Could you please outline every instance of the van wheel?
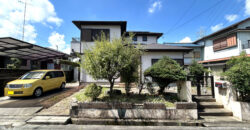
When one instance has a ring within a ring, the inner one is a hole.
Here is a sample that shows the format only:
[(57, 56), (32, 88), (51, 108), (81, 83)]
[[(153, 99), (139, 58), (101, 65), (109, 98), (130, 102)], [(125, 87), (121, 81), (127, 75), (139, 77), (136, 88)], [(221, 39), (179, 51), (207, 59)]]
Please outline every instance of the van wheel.
[(38, 97), (42, 96), (43, 92), (41, 88), (36, 88), (33, 94), (33, 96)]
[(66, 87), (65, 83), (62, 83), (60, 88), (61, 90), (65, 89), (65, 85)]

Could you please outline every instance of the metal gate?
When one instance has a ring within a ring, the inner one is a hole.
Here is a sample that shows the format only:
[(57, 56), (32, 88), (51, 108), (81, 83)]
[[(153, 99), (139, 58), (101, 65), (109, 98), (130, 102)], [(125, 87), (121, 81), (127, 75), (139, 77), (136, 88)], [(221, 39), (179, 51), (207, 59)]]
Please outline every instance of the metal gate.
[(201, 96), (205, 96), (205, 95), (214, 97), (214, 77), (212, 76), (204, 76), (196, 78), (193, 76), (189, 76), (186, 78), (192, 82), (192, 85), (193, 95)]

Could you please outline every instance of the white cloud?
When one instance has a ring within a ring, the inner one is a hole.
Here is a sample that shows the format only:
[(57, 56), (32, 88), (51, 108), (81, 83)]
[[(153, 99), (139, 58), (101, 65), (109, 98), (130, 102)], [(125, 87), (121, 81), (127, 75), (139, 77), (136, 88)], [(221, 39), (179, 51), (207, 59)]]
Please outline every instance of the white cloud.
[(158, 8), (158, 10), (161, 9), (162, 6), (161, 1), (155, 1), (155, 2), (151, 4), (150, 8), (148, 10), (149, 13), (154, 13)]
[(227, 21), (231, 22), (237, 19), (238, 17), (238, 15), (234, 14), (229, 14), (231, 15), (226, 15), (225, 18)]
[(220, 30), (223, 26), (223, 24), (222, 23), (212, 26), (211, 27), (211, 31), (214, 32)]
[(59, 49), (57, 50), (61, 51), (65, 53), (68, 53), (69, 55), (70, 51), (70, 46), (68, 43), (67, 45), (64, 39), (64, 35), (62, 34), (60, 34), (56, 32), (52, 32), (48, 39), (48, 41), (50, 44), (50, 48), (57, 49), (55, 50)]
[(187, 36), (188, 37), (186, 37), (179, 41), (179, 43), (188, 43), (192, 42), (191, 38)]
[(245, 15), (250, 15), (250, 0), (245, 0)]
[[(60, 26), (63, 21), (63, 20), (58, 17), (55, 11), (53, 4), (48, 0), (26, 0), (27, 2), (25, 28), (24, 40), (33, 43), (35, 43), (35, 38), (36, 40), (37, 34), (36, 29), (33, 23), (41, 23), (41, 24), (50, 26), (52, 26), (47, 24), (50, 24)], [(21, 3), (17, 0), (0, 0), (0, 37), (3, 37), (8, 36), (20, 39), (22, 38), (23, 21), (24, 15), (24, 0)]]

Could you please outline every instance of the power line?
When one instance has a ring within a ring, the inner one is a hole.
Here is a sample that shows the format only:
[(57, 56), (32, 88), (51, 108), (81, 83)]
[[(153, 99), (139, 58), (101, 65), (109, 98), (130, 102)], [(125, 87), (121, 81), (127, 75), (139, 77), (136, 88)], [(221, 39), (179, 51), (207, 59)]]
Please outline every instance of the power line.
[(188, 13), (192, 8), (192, 7), (196, 2), (196, 0), (193, 0), (193, 2), (191, 4), (183, 14), (179, 19), (180, 20), (176, 20), (178, 21), (167, 31), (167, 33), (173, 30), (174, 26), (175, 28), (177, 24), (178, 25), (180, 22)]
[(208, 8), (204, 10), (198, 14), (193, 17), (182, 24), (178, 26), (174, 29), (174, 31), (165, 33), (167, 34), (171, 33), (175, 31), (181, 27), (188, 23), (197, 18), (211, 9), (219, 5), (223, 0), (221, 0), (217, 2)]

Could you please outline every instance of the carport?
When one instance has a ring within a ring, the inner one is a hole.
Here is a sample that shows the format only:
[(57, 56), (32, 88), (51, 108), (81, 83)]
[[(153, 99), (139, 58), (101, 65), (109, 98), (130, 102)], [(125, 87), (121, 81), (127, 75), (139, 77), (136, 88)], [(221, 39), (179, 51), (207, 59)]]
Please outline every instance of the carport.
[(0, 56), (13, 57), (25, 59), (30, 60), (41, 60), (53, 58), (65, 58), (69, 57), (69, 55), (65, 53), (52, 49), (44, 47), (43, 47), (33, 44), (23, 41), (10, 37), (3, 37), (5, 38), (0, 38)]
[[(35, 69), (43, 69), (47, 69), (47, 65), (49, 64), (53, 64), (54, 69), (60, 69), (60, 65), (58, 63), (54, 64), (55, 60), (53, 59), (67, 59), (70, 55), (67, 54), (56, 50), (40, 46), (23, 41), (10, 37), (2, 37), (4, 38), (0, 38), (0, 96), (3, 95), (3, 88), (8, 81), (13, 80), (19, 77), (31, 69), (34, 69), (33, 66), (34, 64), (32, 63), (36, 63), (38, 64)], [(13, 57), (18, 58), (26, 61), (26, 69), (17, 69), (19, 70), (11, 69), (6, 69), (7, 60)]]

